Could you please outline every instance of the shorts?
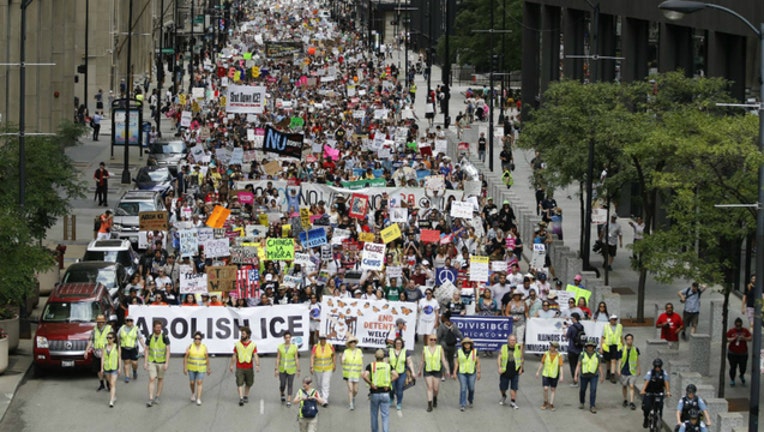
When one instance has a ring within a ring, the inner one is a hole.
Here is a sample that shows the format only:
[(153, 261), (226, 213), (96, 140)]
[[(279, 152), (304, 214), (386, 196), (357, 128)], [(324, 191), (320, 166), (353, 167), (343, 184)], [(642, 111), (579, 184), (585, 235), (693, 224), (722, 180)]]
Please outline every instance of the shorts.
[(309, 328), (311, 332), (318, 331), (320, 330), (320, 321), (310, 321)]
[(514, 391), (517, 391), (519, 387), (519, 374), (515, 374), (511, 379), (508, 374), (500, 374), (500, 380), (499, 387), (500, 391), (505, 392), (508, 388)]
[(423, 375), (426, 377), (430, 376), (438, 378), (441, 378), (442, 376), (442, 371), (424, 371)]
[(616, 256), (617, 246), (618, 245), (609, 245), (608, 243), (607, 247), (608, 253), (609, 256), (614, 257)]
[(637, 377), (632, 375), (621, 375), (620, 377), (620, 381), (623, 387), (632, 387), (636, 385), (637, 383)]
[(164, 370), (165, 363), (160, 363), (148, 362), (148, 370), (150, 379), (163, 379), (165, 374), (165, 368)]
[(617, 360), (621, 358), (621, 352), (617, 350), (617, 345), (609, 345), (609, 349), (607, 351), (603, 350), (603, 361), (606, 361)]
[(746, 307), (746, 316), (751, 324), (751, 326), (754, 320), (754, 315), (755, 309), (752, 307)]
[(207, 372), (189, 371), (188, 370), (188, 374), (190, 382), (201, 381), (203, 380)]
[(685, 326), (685, 328), (696, 327), (697, 327), (699, 316), (699, 312), (689, 312), (685, 311), (683, 314), (683, 319)]
[(360, 378), (349, 378), (343, 377), (343, 380), (353, 383), (357, 383), (360, 382)]
[(103, 373), (105, 375), (117, 375), (118, 373), (118, 371), (116, 370), (104, 370)]
[(137, 347), (129, 348), (124, 348), (124, 346), (121, 350), (121, 359), (124, 360), (136, 361), (138, 358), (138, 349)]
[(558, 383), (559, 377), (553, 378), (542, 376), (542, 385), (543, 387), (547, 387), (556, 388)]
[(237, 368), (235, 372), (236, 384), (238, 388), (245, 385), (248, 387), (252, 387), (254, 383), (254, 369), (250, 368), (246, 369)]

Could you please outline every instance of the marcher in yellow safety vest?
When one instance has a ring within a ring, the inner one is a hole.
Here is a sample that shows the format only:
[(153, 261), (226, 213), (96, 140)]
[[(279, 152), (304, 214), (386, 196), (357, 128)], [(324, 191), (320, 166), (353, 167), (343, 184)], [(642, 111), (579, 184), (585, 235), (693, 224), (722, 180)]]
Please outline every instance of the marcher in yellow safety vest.
[(208, 351), (206, 346), (201, 342), (203, 337), (201, 332), (197, 331), (193, 336), (195, 341), (187, 348), (184, 358), (184, 368), (183, 372), (189, 376), (189, 382), (191, 393), (191, 401), (196, 403), (198, 407), (202, 402), (203, 381), (206, 374), (210, 374), (211, 370)]
[(622, 326), (618, 321), (617, 315), (612, 314), (609, 318), (609, 323), (604, 327), (601, 342), (601, 352), (603, 360), (606, 364), (607, 368), (607, 374), (605, 378), (614, 383), (616, 382), (616, 376), (621, 374), (617, 368), (617, 362), (620, 358), (623, 345), (622, 340), (623, 330)]
[(510, 335), (507, 340), (508, 343), (502, 346), (500, 350), (500, 354), (497, 359), (498, 371), (500, 377), (499, 388), (501, 395), (500, 405), (506, 405), (506, 392), (509, 388), (511, 400), (510, 406), (515, 409), (519, 408), (516, 403), (516, 394), (519, 387), (519, 378), (523, 371), (523, 346), (518, 343), (515, 335)]
[(106, 344), (103, 348), (103, 354), (100, 360), (100, 372), (105, 378), (109, 384), (110, 398), (109, 406), (113, 407), (116, 400), (116, 382), (121, 369), (121, 361), (119, 353), (119, 348), (116, 342), (116, 334), (111, 330), (106, 336)]
[(361, 351), (357, 346), (358, 340), (355, 336), (349, 336), (346, 343), (347, 347), (343, 353), (341, 360), (342, 361), (343, 379), (347, 381), (349, 405), (348, 406), (351, 411), (355, 409), (354, 399), (358, 392), (358, 385), (361, 375), (361, 371), (363, 367), (363, 355)]
[(588, 341), (585, 346), (585, 351), (580, 354), (579, 362), (576, 370), (574, 379), (579, 381), (579, 409), (584, 409), (585, 405), (585, 397), (587, 386), (591, 385), (590, 394), (590, 412), (594, 414), (597, 412), (596, 405), (596, 399), (597, 381), (604, 382), (604, 377), (602, 364), (600, 356), (595, 350), (596, 346), (595, 341)]
[[(294, 377), (300, 374), (299, 356), (298, 347), (291, 343), (292, 334), (288, 331), (283, 334), (284, 342), (277, 347), (277, 354), (275, 376), (279, 377), (279, 387), (281, 402), (286, 402), (287, 407), (290, 407), (292, 402)], [(285, 389), (287, 392), (285, 397)]]

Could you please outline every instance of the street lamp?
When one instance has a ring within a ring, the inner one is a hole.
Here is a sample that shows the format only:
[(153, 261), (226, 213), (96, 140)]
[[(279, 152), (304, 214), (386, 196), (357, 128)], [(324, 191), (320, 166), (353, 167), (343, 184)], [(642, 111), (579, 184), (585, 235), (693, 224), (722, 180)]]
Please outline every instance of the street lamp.
[[(754, 302), (754, 324), (753, 328), (751, 386), (749, 409), (749, 417), (748, 432), (758, 432), (759, 408), (759, 399), (761, 372), (759, 356), (761, 351), (762, 323), (761, 311), (762, 285), (764, 281), (764, 213), (764, 164), (760, 164), (758, 172), (758, 190), (756, 236), (755, 234), (757, 248), (756, 259), (756, 272), (758, 276), (753, 290)], [(668, 20), (677, 20), (683, 18), (687, 14), (693, 13), (707, 8), (721, 11), (729, 14), (737, 18), (753, 31), (759, 39), (760, 62), (759, 69), (760, 77), (764, 70), (764, 23), (760, 24), (758, 28), (744, 17), (731, 9), (720, 5), (695, 1), (675, 0), (668, 0), (658, 5)], [(760, 81), (758, 108), (759, 122), (759, 135), (758, 144), (760, 152), (764, 152), (764, 83)]]

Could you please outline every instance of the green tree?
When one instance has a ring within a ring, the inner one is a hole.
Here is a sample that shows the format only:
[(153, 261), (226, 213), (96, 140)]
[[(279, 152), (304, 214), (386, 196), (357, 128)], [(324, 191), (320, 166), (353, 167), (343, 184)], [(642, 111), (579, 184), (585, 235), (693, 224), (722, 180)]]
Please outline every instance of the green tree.
[(85, 185), (78, 179), (79, 174), (64, 150), (67, 146), (77, 145), (79, 136), (84, 132), (84, 128), (70, 123), (63, 124), (57, 134), (49, 137), (35, 136), (25, 138), (26, 183), (25, 204), (21, 209), (19, 205), (19, 146), (17, 137), (5, 135), (0, 142), (0, 181), (5, 187), (0, 189), (0, 254), (3, 258), (3, 264), (0, 268), (0, 305), (10, 303), (19, 304), (35, 285), (34, 273), (48, 269), (53, 263), (53, 255), (41, 244), (49, 229), (54, 225), (57, 219), (69, 213), (71, 199), (84, 196)]

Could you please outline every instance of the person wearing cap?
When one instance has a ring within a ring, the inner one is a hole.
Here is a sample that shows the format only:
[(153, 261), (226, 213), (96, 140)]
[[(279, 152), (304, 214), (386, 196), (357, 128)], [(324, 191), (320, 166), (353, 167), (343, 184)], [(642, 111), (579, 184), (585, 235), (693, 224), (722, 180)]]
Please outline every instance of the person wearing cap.
[(549, 304), (549, 308), (553, 311), (558, 315), (560, 314), (560, 308), (559, 304), (557, 300), (558, 296), (557, 291), (559, 290), (551, 290), (548, 294), (546, 300)]
[(519, 377), (523, 372), (523, 359), (524, 349), (522, 344), (518, 343), (517, 339), (515, 335), (509, 335), (507, 339), (507, 344), (502, 345), (499, 356), (497, 360), (498, 371), (500, 379), (499, 387), (501, 395), (501, 399), (499, 403), (502, 406), (506, 404), (506, 390), (510, 389), (510, 406), (515, 409), (519, 408), (516, 402), (516, 396), (519, 385)]
[(121, 354), (121, 358), (124, 365), (124, 380), (127, 384), (132, 376), (133, 381), (137, 379), (138, 361), (138, 344), (140, 343), (145, 353), (146, 349), (143, 335), (134, 324), (134, 318), (128, 315), (125, 319), (125, 323), (120, 329), (118, 333), (118, 337)]
[(701, 416), (699, 409), (693, 409), (689, 411), (688, 419), (677, 426), (677, 432), (708, 432), (708, 425), (704, 424), (704, 422), (700, 420)]
[(355, 409), (354, 401), (358, 391), (358, 384), (360, 380), (363, 363), (363, 352), (357, 347), (358, 339), (353, 334), (347, 338), (346, 347), (341, 358), (343, 379), (347, 382), (349, 403), (348, 406), (351, 411)]
[[(299, 404), (298, 415), (298, 420), (300, 428), (300, 432), (317, 432), (318, 418), (317, 405), (327, 406), (327, 400), (321, 396), (319, 391), (311, 387), (312, 381), (312, 377), (308, 376), (302, 379), (302, 386), (298, 391), (293, 401), (295, 404)], [(308, 417), (304, 415), (304, 410), (306, 403), (311, 403), (315, 404), (315, 409), (313, 417)]]
[(93, 366), (98, 372), (98, 376), (100, 383), (97, 391), (104, 390), (110, 383), (105, 383), (103, 373), (101, 369), (101, 361), (103, 350), (107, 342), (107, 335), (113, 331), (111, 325), (107, 324), (105, 315), (99, 314), (96, 318), (96, 325), (91, 332), (91, 334), (86, 347), (84, 357), (86, 361), (92, 351), (93, 356), (94, 354)]
[(202, 404), (203, 381), (205, 376), (211, 373), (208, 349), (202, 342), (203, 334), (198, 331), (193, 334), (193, 343), (189, 345), (185, 353), (183, 361), (183, 374), (189, 376), (189, 382), (191, 393), (191, 401), (196, 403), (197, 407)]
[(608, 364), (607, 375), (606, 379), (610, 380), (614, 384), (616, 381), (616, 375), (621, 374), (617, 367), (617, 362), (620, 358), (623, 345), (622, 341), (623, 329), (622, 325), (618, 321), (618, 316), (614, 314), (609, 316), (609, 322), (604, 327), (601, 339), (602, 343), (601, 352), (604, 361)]
[(550, 409), (552, 412), (556, 410), (554, 403), (557, 385), (563, 382), (564, 378), (563, 359), (562, 354), (558, 352), (559, 346), (559, 342), (553, 341), (549, 345), (549, 349), (543, 355), (538, 369), (536, 373), (536, 379), (541, 375), (543, 388), (544, 400), (541, 409), (543, 410)]
[(462, 348), (457, 351), (457, 361), (456, 366), (452, 373), (452, 378), (458, 377), (460, 385), (460, 411), (464, 411), (466, 406), (473, 407), (476, 381), (480, 379), (481, 371), (480, 359), (478, 354), (478, 350), (474, 347), (474, 343), (471, 338), (465, 337), (461, 342)]
[(600, 355), (595, 351), (596, 345), (595, 341), (590, 340), (585, 343), (585, 350), (580, 354), (579, 361), (575, 371), (574, 380), (579, 382), (579, 409), (584, 409), (586, 392), (587, 386), (591, 387), (589, 397), (590, 412), (594, 414), (597, 412), (596, 405), (596, 398), (597, 382), (604, 382), (604, 377), (602, 363)]
[(573, 279), (573, 285), (579, 288), (585, 288), (585, 287), (582, 281), (583, 278), (581, 274), (576, 274)]
[(323, 400), (322, 404), (324, 407), (328, 406), (332, 373), (336, 370), (336, 353), (333, 345), (327, 343), (327, 338), (325, 334), (319, 334), (319, 343), (314, 345), (311, 351), (310, 364), (310, 372), (315, 375), (317, 383), (318, 390)]
[(286, 402), (287, 407), (290, 407), (293, 393), (293, 387), (294, 377), (300, 375), (300, 368), (298, 346), (292, 343), (292, 332), (286, 331), (283, 335), (284, 342), (277, 347), (276, 367), (273, 375), (279, 378), (279, 387), (281, 402)]
[(367, 365), (362, 375), (363, 379), (370, 387), (370, 414), (371, 432), (379, 432), (379, 418), (381, 413), (382, 432), (389, 432), (389, 419), (390, 391), (392, 387), (392, 382), (398, 379), (398, 373), (392, 368), (390, 364), (384, 361), (385, 357), (385, 351), (381, 349), (377, 349), (375, 353), (375, 361)]

